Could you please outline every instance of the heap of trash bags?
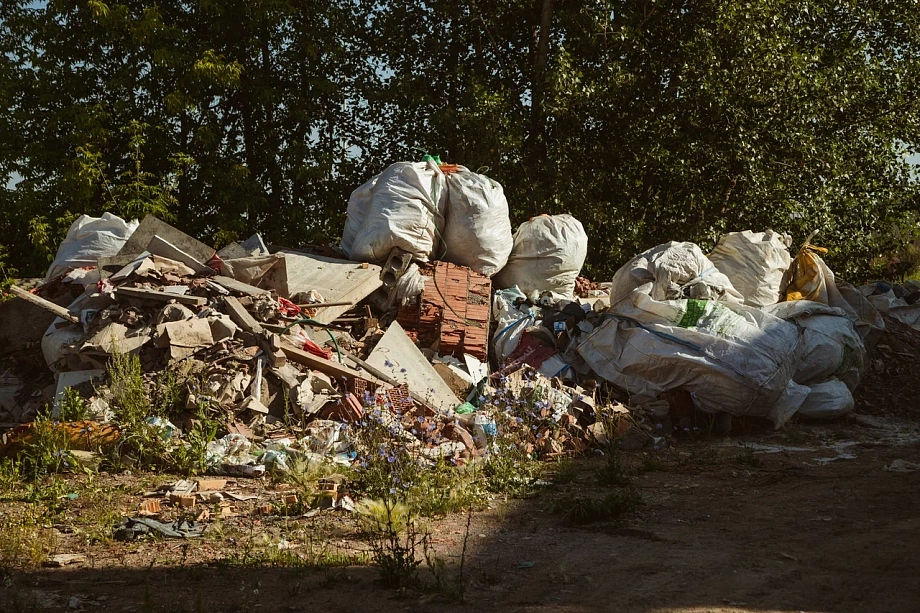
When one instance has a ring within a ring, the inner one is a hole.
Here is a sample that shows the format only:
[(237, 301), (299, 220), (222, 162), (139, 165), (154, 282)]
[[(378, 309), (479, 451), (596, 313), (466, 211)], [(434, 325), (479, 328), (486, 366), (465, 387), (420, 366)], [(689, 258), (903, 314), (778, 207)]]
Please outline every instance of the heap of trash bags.
[[(569, 215), (540, 216), (523, 223), (512, 237), (506, 198), (497, 182), (460, 166), (450, 167), (430, 158), (422, 163), (395, 163), (352, 194), (341, 248), (352, 258), (372, 262), (384, 261), (394, 247), (406, 250), (419, 262), (445, 258), (491, 277), (493, 288), (491, 351), (494, 366), (505, 371), (525, 363), (570, 385), (602, 378), (623, 392), (632, 406), (641, 405), (667, 412), (667, 398), (678, 392), (688, 394), (694, 406), (704, 412), (767, 418), (778, 428), (795, 415), (816, 419), (837, 417), (854, 409), (853, 392), (865, 370), (868, 350), (884, 329), (879, 300), (836, 278), (820, 256), (826, 251), (807, 242), (794, 257), (790, 254), (791, 237), (774, 232), (734, 232), (722, 236), (708, 257), (694, 242), (672, 242), (649, 249), (620, 268), (605, 291), (592, 296), (574, 296), (575, 283), (586, 257), (588, 240), (581, 222)], [(893, 312), (907, 304), (891, 302)]]
[[(597, 439), (595, 406), (617, 402), (662, 421), (686, 405), (706, 413), (767, 420), (779, 428), (795, 415), (810, 419), (836, 418), (854, 409), (853, 393), (866, 369), (868, 351), (885, 329), (881, 310), (913, 325), (920, 324), (920, 285), (855, 287), (835, 277), (809, 236), (793, 257), (790, 236), (771, 231), (726, 233), (709, 255), (692, 242), (671, 242), (650, 248), (622, 266), (607, 284), (581, 278), (589, 241), (583, 225), (570, 214), (539, 215), (513, 229), (503, 187), (488, 176), (428, 156), (421, 162), (397, 162), (352, 192), (340, 247), (318, 246), (314, 252), (266, 246), (259, 235), (216, 251), (156, 219), (128, 222), (108, 213), (99, 218), (81, 217), (72, 227), (42, 285), (25, 298), (58, 315), (42, 339), (45, 360), (58, 377), (57, 399), (65, 386), (97, 379), (115, 352), (137, 353), (146, 374), (179, 364), (199, 369), (209, 388), (188, 391), (188, 407), (206, 405), (226, 419), (225, 436), (213, 442), (213, 464), (229, 475), (253, 470), (252, 455), (270, 457), (302, 448), (351, 462), (354, 449), (340, 439), (345, 425), (359, 422), (368, 404), (394, 412), (393, 423), (403, 420), (407, 443), (428, 458), (453, 456), (463, 461), (489, 453), (498, 396), (538, 394), (548, 422), (530, 441), (536, 454), (551, 455), (581, 451)], [(40, 296), (63, 283), (86, 289), (66, 310)], [(411, 435), (415, 419), (425, 419), (436, 436)], [(285, 423), (291, 406), (305, 427), (295, 433)]]

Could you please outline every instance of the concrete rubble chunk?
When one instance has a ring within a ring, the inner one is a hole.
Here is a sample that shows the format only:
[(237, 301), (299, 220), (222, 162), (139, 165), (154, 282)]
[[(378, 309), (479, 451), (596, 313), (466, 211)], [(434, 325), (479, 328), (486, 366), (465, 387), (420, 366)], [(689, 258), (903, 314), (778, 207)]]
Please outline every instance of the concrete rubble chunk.
[(394, 321), (367, 360), (369, 364), (386, 373), (395, 379), (407, 383), (411, 390), (426, 397), (439, 412), (448, 413), (462, 403), (421, 352), (409, 338), (398, 322)]

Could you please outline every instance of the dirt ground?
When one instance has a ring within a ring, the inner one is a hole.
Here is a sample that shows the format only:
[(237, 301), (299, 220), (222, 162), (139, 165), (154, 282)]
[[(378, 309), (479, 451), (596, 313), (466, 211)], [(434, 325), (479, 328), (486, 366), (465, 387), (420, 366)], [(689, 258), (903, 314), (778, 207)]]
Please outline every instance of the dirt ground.
[[(2, 611), (359, 611), (439, 611), (443, 610), (700, 612), (705, 611), (916, 612), (920, 603), (920, 473), (885, 470), (896, 460), (920, 463), (920, 427), (906, 418), (859, 418), (828, 426), (797, 426), (783, 433), (742, 440), (737, 438), (685, 443), (648, 461), (642, 453), (625, 454), (630, 465), (647, 469), (636, 478), (644, 501), (637, 514), (626, 521), (574, 526), (552, 510), (557, 499), (600, 488), (595, 477), (599, 460), (580, 460), (574, 481), (549, 487), (532, 499), (492, 504), (492, 509), (472, 515), (465, 561), (465, 602), (438, 593), (424, 568), (421, 575), (430, 588), (400, 592), (378, 586), (376, 569), (365, 565), (331, 569), (243, 568), (212, 563), (234, 547), (230, 539), (98, 545), (85, 550), (92, 555), (84, 566), (14, 574), (0, 593)], [(466, 516), (452, 516), (434, 525), (434, 544), (456, 573), (466, 531)], [(319, 516), (295, 521), (334, 533), (336, 523)], [(267, 520), (251, 530), (271, 530)]]
[[(643, 498), (638, 510), (623, 520), (576, 525), (555, 511), (560, 500), (609, 491), (596, 477), (604, 458), (586, 457), (566, 467), (567, 475), (526, 500), (493, 500), (488, 509), (471, 515), (453, 515), (431, 525), (436, 555), (447, 562), (447, 580), (455, 589), (462, 560), (464, 595), (436, 588), (431, 572), (421, 566), (422, 587), (402, 591), (380, 586), (374, 566), (300, 568), (245, 563), (255, 543), (277, 544), (282, 537), (297, 548), (360, 555), (368, 546), (354, 537), (354, 520), (341, 511), (327, 511), (305, 518), (257, 517), (250, 512), (257, 501), (239, 503), (240, 515), (217, 522), (203, 539), (117, 542), (88, 538), (86, 526), (133, 511), (154, 481), (126, 475), (95, 477), (95, 496), (61, 500), (63, 522), (43, 529), (52, 536), (56, 553), (84, 553), (86, 562), (64, 568), (14, 572), (0, 587), (0, 611), (228, 612), (277, 611), (459, 611), (700, 613), (704, 612), (913, 613), (920, 611), (920, 469), (920, 419), (920, 406), (914, 393), (920, 383), (920, 336), (896, 326), (876, 350), (854, 414), (832, 424), (793, 424), (780, 431), (741, 437), (681, 440), (660, 452), (624, 452), (624, 462)], [(260, 482), (240, 479), (230, 488), (264, 498), (279, 494)], [(0, 503), (0, 516), (14, 512), (16, 503)]]

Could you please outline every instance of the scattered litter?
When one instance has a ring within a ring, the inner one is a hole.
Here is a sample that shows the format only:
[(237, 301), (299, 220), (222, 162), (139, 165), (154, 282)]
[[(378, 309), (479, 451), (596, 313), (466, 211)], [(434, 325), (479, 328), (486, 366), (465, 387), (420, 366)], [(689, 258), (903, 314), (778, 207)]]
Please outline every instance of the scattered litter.
[(43, 563), (43, 566), (56, 568), (85, 563), (87, 559), (85, 555), (81, 554), (55, 554), (48, 560)]
[(885, 467), (885, 470), (890, 472), (907, 473), (911, 473), (920, 470), (920, 463), (909, 462), (902, 459), (897, 459), (892, 461), (889, 465)]
[(113, 535), (116, 540), (126, 541), (150, 534), (152, 530), (168, 538), (197, 538), (203, 535), (207, 526), (203, 524), (182, 520), (166, 524), (153, 519), (142, 517), (127, 518), (118, 523), (113, 529)]

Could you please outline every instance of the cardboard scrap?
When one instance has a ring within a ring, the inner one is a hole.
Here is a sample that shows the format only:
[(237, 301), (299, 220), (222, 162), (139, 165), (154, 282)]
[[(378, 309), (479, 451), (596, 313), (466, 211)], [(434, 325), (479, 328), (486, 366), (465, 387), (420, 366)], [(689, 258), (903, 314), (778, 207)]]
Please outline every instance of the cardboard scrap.
[(207, 319), (195, 318), (190, 320), (170, 322), (157, 326), (157, 347), (170, 349), (170, 357), (174, 359), (183, 359), (190, 356), (200, 349), (212, 346), (214, 342), (211, 330), (211, 326)]

